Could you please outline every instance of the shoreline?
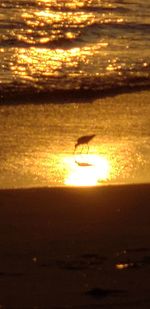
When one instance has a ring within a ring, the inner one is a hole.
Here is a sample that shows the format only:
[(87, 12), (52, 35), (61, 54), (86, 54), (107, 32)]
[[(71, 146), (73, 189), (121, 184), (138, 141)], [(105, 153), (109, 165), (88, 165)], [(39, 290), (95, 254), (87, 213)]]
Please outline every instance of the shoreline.
[(46, 191), (50, 193), (58, 190), (67, 191), (97, 191), (105, 189), (103, 190), (109, 190), (113, 189), (118, 190), (119, 188), (123, 190), (124, 189), (130, 190), (138, 188), (138, 187), (142, 189), (146, 189), (150, 187), (150, 183), (148, 182), (135, 183), (131, 182), (132, 183), (115, 183), (109, 184), (111, 183), (105, 183), (97, 185), (91, 185), (93, 186), (87, 185), (83, 185), (79, 186), (75, 185), (57, 185), (43, 186), (39, 186), (19, 187), (14, 187), (4, 188), (0, 188), (0, 193), (11, 192), (15, 191), (19, 193), (19, 192), (24, 191)]
[(136, 86), (128, 85), (123, 86), (103, 89), (90, 89), (64, 90), (55, 90), (53, 91), (45, 90), (38, 92), (34, 91), (32, 88), (26, 89), (21, 90), (20, 93), (16, 88), (17, 93), (7, 92), (7, 89), (0, 91), (1, 95), (0, 106), (6, 105), (10, 105), (31, 104), (43, 104), (47, 103), (51, 104), (56, 103), (54, 104), (77, 103), (93, 103), (95, 100), (102, 99), (112, 98), (123, 94), (127, 94), (127, 95), (136, 93), (145, 92), (145, 91), (149, 92), (149, 85), (134, 85)]
[(135, 308), (148, 309), (150, 304), (150, 275), (150, 218), (150, 184), (140, 184), (138, 185), (122, 185), (81, 188), (77, 187), (14, 189), (0, 190), (0, 244), (1, 248), (0, 261), (0, 280), (1, 284), (0, 303), (3, 308), (27, 309), (35, 308), (42, 309), (55, 308), (59, 309), (70, 308), (80, 309), (85, 308)]

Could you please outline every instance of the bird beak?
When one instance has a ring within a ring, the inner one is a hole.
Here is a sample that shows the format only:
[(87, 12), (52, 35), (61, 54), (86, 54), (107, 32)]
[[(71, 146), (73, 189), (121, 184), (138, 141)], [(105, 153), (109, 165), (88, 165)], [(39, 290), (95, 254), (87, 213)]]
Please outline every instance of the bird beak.
[(75, 144), (74, 153), (75, 153), (77, 146), (77, 144)]

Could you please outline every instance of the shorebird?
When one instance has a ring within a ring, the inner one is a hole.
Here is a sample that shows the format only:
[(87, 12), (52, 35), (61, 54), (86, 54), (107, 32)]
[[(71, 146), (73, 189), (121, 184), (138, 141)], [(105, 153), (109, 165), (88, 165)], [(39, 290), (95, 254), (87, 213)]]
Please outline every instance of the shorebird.
[(81, 154), (82, 152), (83, 146), (86, 145), (87, 145), (88, 149), (87, 147), (87, 152), (88, 154), (89, 147), (88, 142), (89, 144), (89, 141), (95, 137), (95, 134), (91, 134), (93, 135), (80, 136), (82, 137), (78, 138), (76, 143), (75, 146), (74, 153), (76, 150), (78, 146), (79, 148), (80, 144), (82, 146), (81, 150)]

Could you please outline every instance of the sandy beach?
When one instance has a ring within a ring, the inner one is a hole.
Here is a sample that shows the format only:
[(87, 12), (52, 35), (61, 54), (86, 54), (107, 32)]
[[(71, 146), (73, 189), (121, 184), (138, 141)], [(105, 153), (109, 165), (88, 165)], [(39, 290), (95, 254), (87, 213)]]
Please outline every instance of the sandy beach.
[(37, 309), (62, 308), (150, 308), (150, 185), (121, 185), (119, 186), (110, 186), (79, 188), (66, 187), (4, 190), (0, 190), (0, 308), (32, 308)]

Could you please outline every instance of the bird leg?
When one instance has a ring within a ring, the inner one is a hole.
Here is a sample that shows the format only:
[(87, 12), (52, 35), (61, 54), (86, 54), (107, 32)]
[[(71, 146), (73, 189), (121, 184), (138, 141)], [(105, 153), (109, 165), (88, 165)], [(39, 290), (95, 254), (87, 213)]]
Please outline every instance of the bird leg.
[(75, 154), (76, 150), (76, 148), (75, 146), (73, 154)]
[(82, 154), (83, 150), (83, 146), (81, 147), (80, 148), (80, 152), (78, 153)]
[[(80, 150), (79, 153), (81, 154), (85, 152), (87, 155), (89, 152), (89, 145), (87, 144), (83, 144), (85, 145), (79, 146)], [(74, 150), (73, 154), (77, 153), (76, 152), (77, 147), (78, 149), (78, 146), (74, 148)]]
[(89, 152), (89, 145), (87, 143), (87, 155)]
[(89, 150), (89, 145), (88, 144), (84, 144), (81, 148), (80, 154), (84, 154), (82, 153), (88, 154)]

